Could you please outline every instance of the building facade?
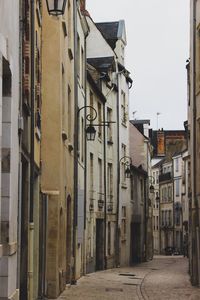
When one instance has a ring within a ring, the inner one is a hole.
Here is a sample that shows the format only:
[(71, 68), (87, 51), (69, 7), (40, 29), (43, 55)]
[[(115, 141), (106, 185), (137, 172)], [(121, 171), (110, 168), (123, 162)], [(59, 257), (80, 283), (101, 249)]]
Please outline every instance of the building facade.
[[(151, 162), (152, 150), (150, 141), (149, 136), (149, 130), (150, 120), (131, 120), (130, 123), (129, 135), (130, 143), (130, 155), (132, 159), (133, 169), (133, 174), (131, 180), (131, 199), (133, 203), (131, 214), (131, 249), (133, 249), (132, 255), (131, 257), (133, 263), (135, 259), (134, 253), (139, 251), (140, 253), (136, 255), (142, 260), (148, 260), (153, 258), (153, 200), (150, 191), (150, 187), (152, 183), (151, 168)], [(138, 245), (140, 245), (140, 248), (135, 249), (134, 242)], [(137, 188), (136, 184), (141, 185)], [(134, 192), (134, 188), (136, 189)]]
[(173, 173), (172, 166), (172, 162), (170, 161), (171, 162), (166, 162), (162, 164), (161, 174), (160, 174), (159, 178), (160, 200), (159, 210), (160, 228), (160, 253), (164, 254), (167, 253), (169, 247), (173, 247), (174, 241), (174, 223), (173, 219), (174, 219), (173, 215), (174, 211), (173, 190), (173, 178), (172, 171)]
[(1, 14), (0, 23), (0, 105), (1, 109), (0, 128), (1, 164), (0, 175), (1, 197), (0, 204), (0, 251), (0, 299), (18, 299), (18, 291), (19, 287), (17, 267), (18, 261), (18, 219), (19, 215), (18, 208), (18, 181), (20, 161), (19, 154), (19, 147), (18, 124), (20, 96), (20, 86), (19, 43), (19, 13), (20, 9), (19, 5), (19, 1), (1, 1), (0, 6), (0, 11), (5, 13)]
[(192, 284), (196, 285), (200, 285), (200, 232), (199, 230), (200, 218), (199, 208), (200, 204), (199, 193), (200, 189), (199, 180), (200, 175), (199, 160), (199, 149), (200, 145), (199, 134), (200, 127), (199, 126), (199, 118), (200, 78), (200, 59), (199, 55), (200, 39), (200, 0), (194, 1), (190, 0), (190, 62), (188, 66), (188, 119), (189, 141), (190, 168), (191, 184), (190, 206), (189, 239), (189, 243), (190, 247), (189, 251), (190, 255), (190, 268), (191, 280)]

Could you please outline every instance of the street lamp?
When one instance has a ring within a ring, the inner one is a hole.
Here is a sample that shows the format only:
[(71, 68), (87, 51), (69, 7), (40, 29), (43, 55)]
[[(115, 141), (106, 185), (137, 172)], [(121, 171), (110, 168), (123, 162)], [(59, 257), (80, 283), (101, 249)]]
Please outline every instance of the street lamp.
[(120, 161), (125, 160), (124, 163), (125, 167), (126, 165), (125, 173), (125, 177), (127, 178), (131, 178), (131, 174), (132, 158), (129, 156), (125, 156), (121, 158), (119, 162), (122, 162)]
[(86, 137), (87, 141), (94, 141), (95, 140), (96, 130), (97, 129), (93, 128), (95, 127), (90, 124), (86, 129), (85, 131), (86, 133)]
[[(96, 109), (91, 106), (84, 106), (78, 109), (78, 116), (80, 112), (83, 108), (84, 109), (86, 110), (87, 108), (90, 109), (90, 113), (87, 113), (86, 116), (86, 120), (90, 122), (88, 126), (87, 124), (85, 130), (86, 136), (86, 140), (89, 141), (93, 141), (95, 140), (96, 130), (92, 123), (97, 117), (97, 113)], [(94, 113), (94, 114), (92, 113), (93, 111)]]
[(67, 0), (46, 0), (48, 13), (51, 15), (55, 16), (62, 15), (64, 14)]
[(151, 179), (151, 184), (149, 188), (151, 194), (152, 193), (153, 194), (155, 190), (154, 186), (155, 182), (155, 180), (153, 176), (151, 176), (147, 177)]

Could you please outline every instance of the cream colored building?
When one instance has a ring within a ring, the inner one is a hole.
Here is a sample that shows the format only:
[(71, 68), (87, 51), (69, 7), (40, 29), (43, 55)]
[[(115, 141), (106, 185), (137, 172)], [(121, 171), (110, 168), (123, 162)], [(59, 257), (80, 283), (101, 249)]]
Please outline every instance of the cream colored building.
[(49, 16), (46, 9), (45, 1), (43, 1), (43, 21), (42, 32), (43, 38), (42, 61), (42, 93), (43, 97), (42, 106), (42, 134), (41, 157), (42, 170), (41, 185), (41, 190), (44, 198), (47, 204), (46, 217), (46, 237), (45, 246), (46, 250), (44, 260), (45, 258), (46, 267), (44, 271), (44, 295), (50, 298), (56, 298), (64, 290), (66, 283), (76, 279), (76, 236), (76, 232), (74, 208), (74, 130), (75, 100), (74, 63), (76, 56), (74, 48), (74, 29), (75, 23), (76, 9), (72, 0), (67, 2), (65, 13), (63, 16)]
[(154, 188), (153, 201), (152, 206), (153, 204), (153, 246), (154, 254), (159, 254), (160, 252), (160, 216), (159, 211), (160, 201), (159, 182), (160, 166), (161, 162), (157, 162), (156, 164), (152, 166), (151, 172), (152, 180), (150, 180)]
[(19, 117), (19, 93), (20, 89), (19, 82), (19, 35), (19, 1), (8, 1), (0, 1), (0, 117), (0, 136), (1, 158), (0, 183), (1, 190), (0, 205), (0, 256), (0, 299), (18, 299), (18, 276), (17, 272), (18, 246), (18, 182), (19, 160), (18, 115)]
[[(116, 123), (106, 126), (105, 133), (106, 150), (101, 150), (97, 156), (99, 145), (97, 141), (93, 146), (95, 150), (88, 153), (88, 165), (88, 172), (93, 163), (97, 174), (104, 172), (104, 177), (103, 186), (99, 183), (99, 189), (90, 187), (91, 182), (88, 183), (88, 192), (95, 190), (98, 194), (93, 193), (88, 197), (95, 202), (103, 203), (102, 211), (98, 212), (100, 208), (95, 204), (96, 213), (89, 213), (89, 204), (87, 219), (88, 230), (86, 242), (90, 245), (88, 251), (87, 267), (88, 271), (95, 269), (94, 256), (99, 256), (100, 264), (96, 267), (101, 269), (118, 265), (128, 265), (130, 260), (130, 182), (125, 177), (125, 172), (124, 156), (129, 156), (128, 107), (129, 95), (128, 91), (132, 81), (129, 76), (129, 72), (124, 68), (124, 53), (126, 42), (125, 26), (123, 21), (100, 23), (95, 24), (89, 16), (87, 19), (89, 25), (90, 31), (87, 41), (87, 53), (88, 63), (100, 73), (101, 82), (99, 87), (106, 101), (104, 109), (104, 119), (107, 122), (113, 121)], [(103, 243), (101, 244), (103, 256), (93, 250), (97, 248), (95, 234), (97, 237), (99, 231)], [(101, 120), (100, 116), (103, 112), (99, 113), (101, 109), (97, 107), (98, 116), (97, 125)], [(91, 94), (88, 90), (88, 103), (90, 103)], [(91, 232), (90, 227), (95, 229), (97, 232)], [(92, 163), (92, 156), (94, 160)], [(93, 249), (91, 252), (90, 247)]]

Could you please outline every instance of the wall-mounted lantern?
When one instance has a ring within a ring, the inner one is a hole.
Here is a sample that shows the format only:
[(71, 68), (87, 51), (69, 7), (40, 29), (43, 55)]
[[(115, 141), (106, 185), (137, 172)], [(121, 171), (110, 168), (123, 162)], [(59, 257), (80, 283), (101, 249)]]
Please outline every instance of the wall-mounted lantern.
[(68, 0), (46, 0), (48, 13), (51, 15), (58, 16), (58, 15), (62, 15), (64, 14), (67, 1)]
[(86, 137), (87, 141), (94, 141), (95, 140), (96, 130), (92, 124), (90, 124), (86, 129)]

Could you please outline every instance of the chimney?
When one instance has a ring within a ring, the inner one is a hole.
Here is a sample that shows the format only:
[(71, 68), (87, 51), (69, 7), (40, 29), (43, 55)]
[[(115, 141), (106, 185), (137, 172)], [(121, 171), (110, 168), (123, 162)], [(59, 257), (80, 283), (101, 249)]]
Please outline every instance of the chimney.
[(80, 9), (81, 11), (85, 11), (86, 9), (86, 0), (80, 0)]
[(82, 15), (90, 17), (90, 15), (88, 11), (86, 9), (86, 0), (80, 0), (80, 10), (82, 14)]

